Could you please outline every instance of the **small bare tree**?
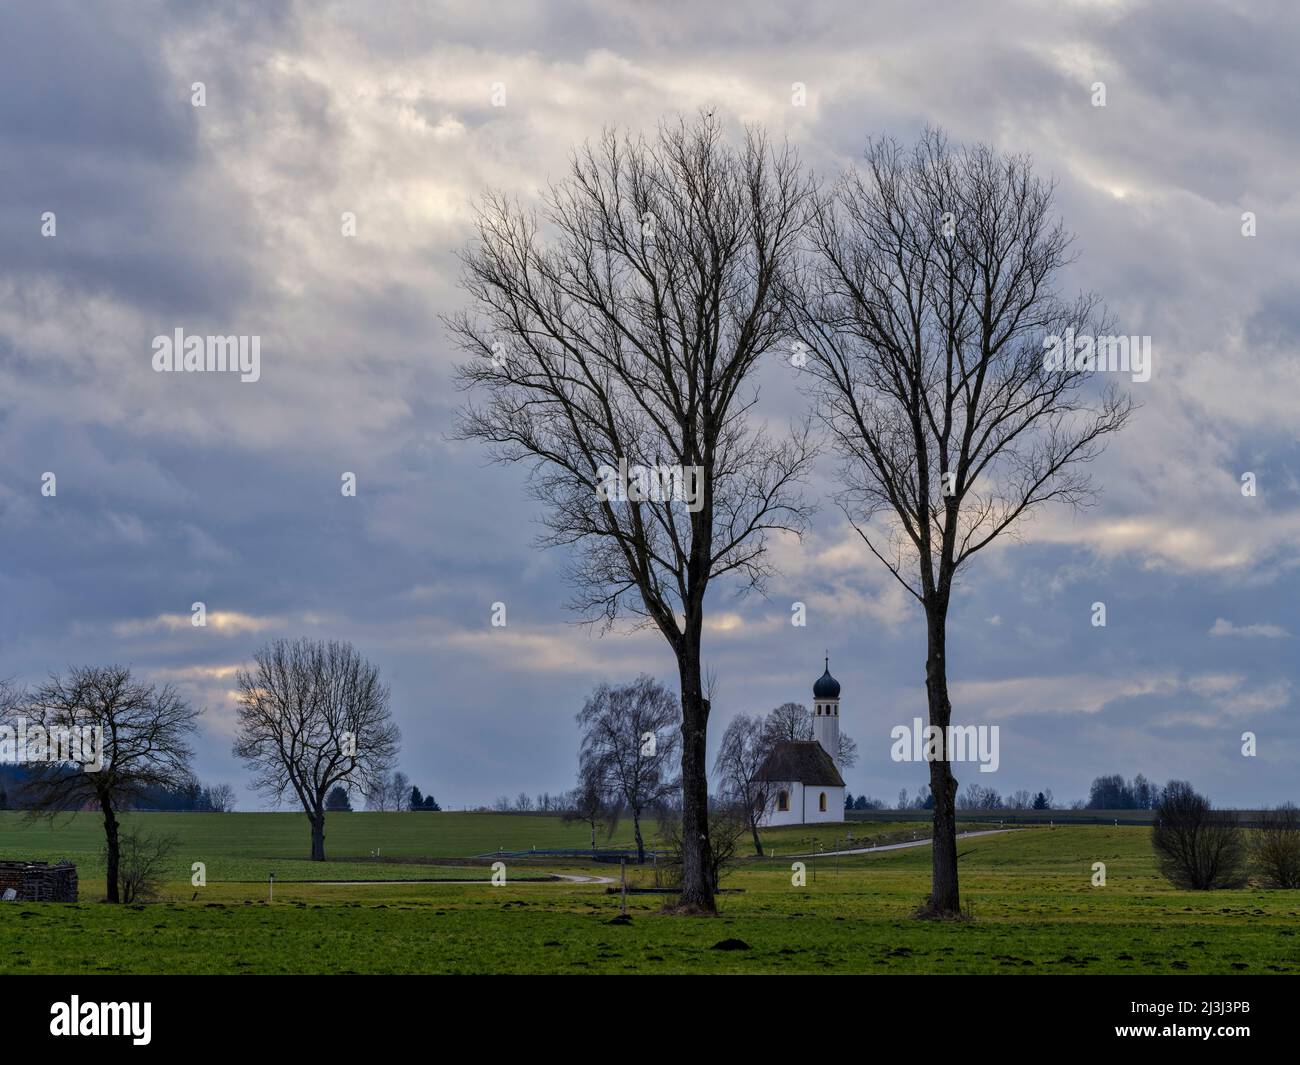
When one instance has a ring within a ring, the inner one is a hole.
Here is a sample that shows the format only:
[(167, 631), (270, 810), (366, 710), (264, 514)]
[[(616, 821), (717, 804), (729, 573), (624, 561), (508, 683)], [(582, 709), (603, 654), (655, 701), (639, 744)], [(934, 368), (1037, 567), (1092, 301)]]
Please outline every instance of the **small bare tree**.
[(406, 774), (398, 770), (389, 775), (382, 776), (373, 789), (365, 794), (367, 809), (378, 812), (398, 812), (406, 810), (410, 807), (411, 791), (411, 782)]
[(1262, 825), (1251, 833), (1250, 853), (1252, 866), (1262, 885), (1269, 888), (1284, 889), (1300, 889), (1300, 810), (1294, 804), (1288, 803), (1262, 813)]
[[(711, 804), (709, 815), (710, 838), (713, 843), (707, 873), (714, 893), (718, 890), (723, 878), (732, 866), (742, 838), (749, 832), (751, 822), (748, 814), (738, 803), (724, 800)], [(657, 880), (675, 884), (677, 877), (676, 871), (681, 869), (683, 850), (682, 823), (680, 812), (666, 809), (660, 816), (659, 832), (668, 852), (665, 860), (656, 869)]]
[(0, 678), (0, 723), (7, 723), (11, 720), (16, 720), (15, 714), (20, 713), (25, 693), (22, 688), (15, 684), (11, 678)]
[(775, 792), (759, 781), (758, 774), (771, 748), (763, 720), (756, 716), (740, 714), (731, 721), (724, 732), (713, 772), (721, 779), (720, 794), (723, 801), (745, 812), (756, 855), (762, 857), (764, 853), (759, 831), (764, 819), (775, 803)]
[(296, 797), (311, 824), (311, 860), (324, 861), (326, 800), (335, 786), (356, 787), (365, 792), (374, 790), (387, 773), (398, 751), (399, 733), (390, 716), (388, 688), (379, 680), (378, 670), (347, 643), (278, 640), (254, 653), (254, 668), (237, 674), (239, 731), (232, 751), (256, 774), (252, 785), (279, 805), (289, 793)]
[(119, 814), (153, 788), (177, 789), (192, 785), (190, 736), (195, 732), (198, 713), (169, 686), (158, 687), (135, 680), (126, 666), (72, 668), (65, 676), (53, 675), (19, 704), (30, 729), (36, 724), (47, 730), (83, 728), (102, 729), (103, 749), (100, 768), (76, 766), (58, 760), (31, 764), (24, 797), (33, 816), (49, 816), (94, 804), (101, 812), (105, 832), (106, 896), (109, 903), (119, 903), (121, 845)]
[(228, 813), (234, 811), (236, 804), (236, 796), (232, 785), (223, 783), (211, 787), (209, 797), (212, 813)]
[(610, 822), (612, 830), (624, 809), (632, 816), (638, 864), (644, 863), (645, 849), (641, 825), (644, 812), (657, 809), (679, 786), (672, 769), (677, 759), (680, 730), (680, 702), (675, 695), (644, 673), (629, 684), (617, 687), (601, 684), (576, 715), (582, 734), (579, 756), (581, 776), (591, 775), (602, 781), (601, 791), (614, 798)]
[(993, 787), (985, 787), (973, 781), (968, 783), (965, 791), (960, 794), (957, 801), (957, 808), (963, 810), (975, 810), (984, 811), (995, 810), (1003, 807), (1002, 795)]
[(664, 124), (653, 138), (622, 136), (612, 130), (574, 154), (567, 180), (546, 188), (539, 217), (499, 195), (488, 195), (477, 216), (477, 241), (463, 256), (465, 286), (478, 310), (448, 319), (448, 327), (474, 359), (460, 369), (459, 380), (487, 399), (462, 411), (459, 437), (487, 442), (498, 461), (527, 463), (549, 533), (541, 542), (575, 549), (569, 575), (577, 591), (572, 606), (606, 628), (623, 616), (659, 628), (677, 658), (681, 703), (681, 779), (685, 846), (681, 912), (714, 912), (708, 869), (707, 727), (710, 707), (701, 676), (706, 593), (715, 579), (736, 576), (746, 588), (761, 586), (769, 570), (764, 547), (772, 530), (802, 532), (806, 510), (796, 488), (813, 460), (806, 425), (773, 439), (749, 415), (757, 396), (751, 379), (782, 333), (778, 293), (810, 205), (811, 183), (790, 147), (774, 148), (760, 131), (751, 128), (738, 148), (727, 143), (722, 122), (710, 116)]
[(134, 824), (121, 835), (121, 853), (119, 875), (122, 904), (128, 904), (156, 897), (163, 881), (168, 859), (180, 842), (173, 835), (146, 835), (139, 824)]
[(565, 824), (582, 823), (590, 827), (590, 844), (593, 856), (597, 849), (597, 830), (609, 823), (611, 815), (609, 798), (604, 789), (604, 780), (596, 773), (580, 773), (579, 784), (569, 796), (562, 819)]
[(406, 810), (409, 806), (412, 784), (406, 773), (396, 769), (389, 778), (388, 797), (388, 805), (394, 813)]
[(1245, 851), (1237, 816), (1229, 811), (1214, 811), (1208, 799), (1195, 792), (1189, 782), (1171, 781), (1164, 790), (1162, 798), (1155, 809), (1156, 823), (1151, 834), (1158, 867), (1162, 875), (1182, 889), (1211, 890), (1243, 886), (1246, 881), (1244, 873)]
[[(777, 743), (784, 740), (807, 741), (814, 739), (813, 717), (802, 703), (787, 702), (772, 710), (763, 722), (763, 732), (764, 742), (768, 751)], [(832, 755), (840, 769), (852, 768), (857, 762), (857, 743), (842, 730), (838, 737), (838, 751), (827, 753)]]
[(765, 741), (769, 746), (783, 740), (805, 740), (810, 738), (812, 733), (811, 717), (805, 705), (794, 702), (786, 702), (770, 711), (763, 721)]
[[(839, 503), (871, 552), (923, 607), (927, 624), (926, 683), (930, 724), (945, 733), (951, 717), (947, 670), (946, 624), (954, 581), (961, 565), (1032, 510), (1055, 500), (1078, 504), (1088, 498), (1089, 482), (1080, 469), (1130, 415), (1131, 403), (1112, 387), (1089, 399), (1087, 363), (1071, 359), (1059, 370), (1043, 354), (1051, 338), (1100, 336), (1111, 331), (1096, 297), (1061, 298), (1054, 281), (1071, 257), (1071, 237), (1053, 216), (1052, 187), (1037, 177), (1028, 158), (1000, 154), (988, 147), (952, 148), (937, 131), (927, 131), (910, 153), (889, 139), (869, 143), (863, 170), (850, 170), (820, 205), (811, 229), (812, 261), (789, 295), (795, 334), (807, 350), (806, 366), (819, 413), (843, 460)], [(929, 767), (935, 812), (930, 915), (960, 914), (954, 811), (957, 785), (945, 746)]]

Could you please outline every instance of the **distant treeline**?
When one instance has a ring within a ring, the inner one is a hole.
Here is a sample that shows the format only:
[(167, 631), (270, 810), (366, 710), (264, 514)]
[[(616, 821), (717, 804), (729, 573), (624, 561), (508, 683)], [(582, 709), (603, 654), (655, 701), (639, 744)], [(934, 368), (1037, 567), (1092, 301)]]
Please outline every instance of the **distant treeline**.
[[(1048, 810), (1053, 808), (1054, 800), (1051, 788), (1034, 793), (1021, 789), (1004, 798), (996, 789), (972, 782), (958, 795), (956, 805), (959, 810), (991, 809)], [(845, 811), (899, 810), (933, 810), (934, 800), (927, 785), (923, 785), (916, 794), (910, 798), (906, 788), (900, 790), (896, 804), (892, 805), (885, 801), (865, 795), (854, 796), (846, 790)]]
[[(197, 780), (176, 788), (169, 788), (160, 786), (146, 787), (123, 808), (142, 811), (197, 812), (222, 813), (234, 811), (236, 801), (234, 789), (228, 784), (205, 785)], [(31, 807), (25, 796), (27, 782), (31, 776), (31, 771), (23, 765), (0, 765), (0, 810), (24, 810)], [(82, 769), (69, 767), (67, 773), (81, 773)]]
[[(1169, 788), (1179, 786), (1184, 782), (1172, 781), (1162, 786), (1149, 780), (1140, 772), (1130, 781), (1118, 774), (1097, 776), (1091, 784), (1088, 797), (1058, 804), (1050, 788), (1033, 793), (1023, 788), (1005, 796), (995, 788), (971, 781), (958, 796), (956, 806), (963, 811), (986, 810), (1153, 810), (1158, 807)], [(896, 805), (864, 795), (855, 796), (846, 793), (846, 810), (865, 811), (889, 809), (898, 810), (927, 810), (933, 808), (933, 798), (924, 784), (914, 797), (909, 797), (905, 788), (901, 791)]]
[(1166, 788), (1148, 781), (1140, 772), (1129, 783), (1119, 774), (1097, 777), (1092, 783), (1088, 800), (1081, 808), (1093, 810), (1154, 809), (1159, 805)]

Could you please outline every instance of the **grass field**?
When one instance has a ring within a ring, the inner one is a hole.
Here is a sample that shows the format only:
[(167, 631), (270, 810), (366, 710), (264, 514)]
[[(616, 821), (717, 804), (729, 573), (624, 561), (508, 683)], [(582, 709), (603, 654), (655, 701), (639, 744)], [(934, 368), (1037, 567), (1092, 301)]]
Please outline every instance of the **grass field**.
[[(121, 815), (125, 829), (140, 823), (148, 834), (170, 835), (179, 842), (170, 859), (171, 877), (189, 881), (192, 862), (204, 862), (209, 880), (264, 882), (273, 870), (278, 881), (296, 879), (417, 878), (419, 859), (434, 859), (445, 876), (446, 860), (507, 853), (588, 848), (591, 830), (583, 825), (566, 825), (558, 815), (470, 813), (405, 814), (357, 813), (327, 815), (325, 864), (306, 861), (310, 844), (307, 820), (301, 814), (267, 813), (212, 815), (153, 813)], [(10, 811), (0, 813), (0, 857), (54, 861), (64, 857), (77, 863), (84, 896), (102, 892), (104, 831), (99, 815), (83, 813), (61, 817), (52, 823)], [(867, 825), (791, 826), (765, 831), (765, 846), (782, 854), (878, 845), (928, 836), (929, 826), (886, 822)], [(597, 837), (598, 850), (631, 850), (634, 845), (631, 821), (624, 820), (610, 838), (602, 830)], [(654, 847), (655, 824), (642, 826), (648, 846)], [(405, 864), (389, 866), (389, 860), (399, 859)]]
[[(727, 879), (718, 920), (662, 916), (662, 895), (631, 895), (629, 924), (610, 925), (620, 901), (600, 883), (527, 882), (550, 874), (618, 876), (617, 866), (580, 860), (507, 858), (507, 883), (319, 884), (293, 880), (487, 879), (491, 852), (584, 846), (586, 831), (547, 816), (478, 814), (352, 814), (332, 817), (327, 828), (327, 864), (304, 862), (305, 819), (290, 814), (149, 815), (148, 825), (181, 838), (161, 901), (143, 906), (0, 904), (0, 972), (294, 973), (395, 972), (710, 973), (714, 972), (1003, 973), (1300, 973), (1300, 892), (1176, 892), (1155, 875), (1147, 827), (1037, 827), (960, 842), (963, 893), (975, 920), (948, 924), (919, 923), (908, 916), (926, 893), (929, 847), (807, 861), (807, 884), (793, 887), (789, 857), (741, 863)], [(71, 858), (79, 863), (83, 899), (99, 898), (103, 889), (98, 820), (87, 814), (51, 826), (0, 813), (0, 857)], [(853, 824), (768, 833), (779, 854), (841, 846), (846, 835), (869, 832), (883, 842), (917, 831), (917, 825)], [(1107, 863), (1107, 887), (1091, 888), (1092, 862)], [(206, 862), (208, 886), (191, 887), (190, 865)], [(631, 869), (630, 883), (650, 885), (652, 870)], [(627, 846), (631, 827), (626, 825), (604, 846)], [(275, 902), (267, 903), (266, 875), (276, 871)], [(713, 949), (726, 939), (742, 940), (750, 949)]]

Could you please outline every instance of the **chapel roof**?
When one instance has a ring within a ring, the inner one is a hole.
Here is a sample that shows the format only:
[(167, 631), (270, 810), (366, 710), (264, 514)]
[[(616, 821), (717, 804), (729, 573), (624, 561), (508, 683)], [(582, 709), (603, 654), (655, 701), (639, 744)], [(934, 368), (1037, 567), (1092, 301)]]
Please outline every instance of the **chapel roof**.
[(757, 775), (756, 780), (767, 782), (796, 782), (813, 786), (844, 786), (844, 781), (831, 757), (817, 741), (804, 741), (785, 740), (777, 742), (765, 760)]

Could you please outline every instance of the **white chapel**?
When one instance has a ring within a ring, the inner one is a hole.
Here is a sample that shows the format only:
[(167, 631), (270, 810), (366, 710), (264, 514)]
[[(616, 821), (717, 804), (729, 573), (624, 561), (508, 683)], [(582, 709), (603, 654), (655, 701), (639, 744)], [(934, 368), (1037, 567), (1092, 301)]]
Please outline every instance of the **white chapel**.
[(829, 660), (827, 656), (824, 674), (813, 685), (813, 739), (807, 741), (787, 740), (778, 742), (762, 765), (757, 777), (764, 789), (766, 812), (762, 823), (771, 826), (844, 821), (845, 784), (838, 767), (840, 698), (841, 684), (829, 673)]

